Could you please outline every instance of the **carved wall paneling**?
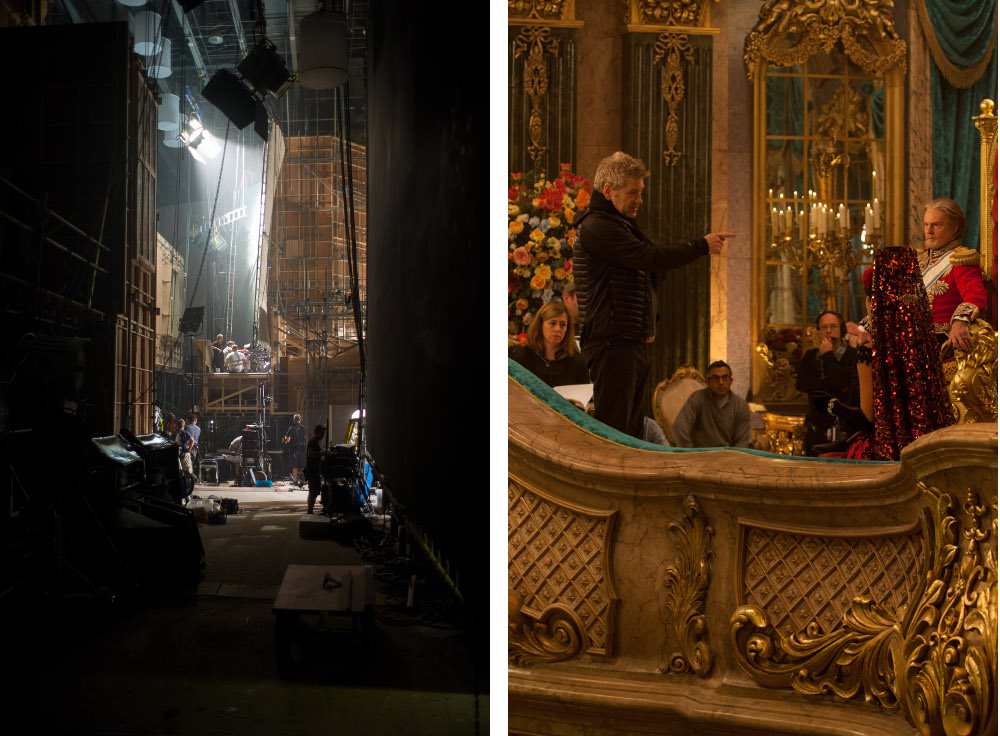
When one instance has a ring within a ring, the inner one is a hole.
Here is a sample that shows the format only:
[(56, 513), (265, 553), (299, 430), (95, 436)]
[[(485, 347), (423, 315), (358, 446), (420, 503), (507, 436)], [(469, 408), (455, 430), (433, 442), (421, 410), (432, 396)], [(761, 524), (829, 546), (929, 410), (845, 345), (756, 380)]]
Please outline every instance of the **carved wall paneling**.
[[(740, 562), (744, 577), (743, 604), (731, 615), (731, 643), (739, 665), (758, 682), (769, 687), (790, 687), (805, 694), (831, 693), (845, 700), (860, 697), (902, 714), (922, 734), (983, 734), (996, 732), (997, 603), (997, 496), (983, 504), (978, 492), (969, 488), (963, 500), (920, 482), (925, 507), (921, 511), (919, 543), (906, 534), (866, 539), (813, 538), (753, 529), (745, 531)], [(772, 583), (784, 585), (777, 575), (763, 575), (768, 556), (782, 555), (771, 571), (801, 564), (786, 588), (797, 587), (791, 609), (781, 604), (754, 605), (750, 600), (771, 594)], [(803, 583), (823, 592), (830, 617), (825, 621), (810, 610), (796, 622), (794, 613), (810, 596)], [(852, 572), (847, 563), (864, 575), (867, 592), (843, 585), (842, 579)], [(837, 625), (833, 608), (838, 602), (844, 610)], [(902, 579), (892, 567), (912, 567)], [(874, 583), (882, 577), (887, 583), (881, 592)], [(813, 571), (823, 579), (805, 579)], [(894, 579), (903, 586), (887, 584)]]
[(559, 661), (584, 653), (607, 656), (613, 653), (615, 624), (619, 599), (613, 584), (611, 564), (616, 511), (595, 509), (559, 502), (544, 492), (514, 477), (509, 477), (508, 484), (509, 634), (509, 659), (516, 664), (528, 664), (538, 661)]
[(710, 12), (711, 0), (624, 0), (625, 10), (624, 21), (629, 32), (654, 30), (666, 27), (672, 27), (678, 30), (710, 31)]
[[(650, 170), (637, 219), (641, 229), (656, 243), (672, 244), (694, 240), (711, 231), (711, 176), (712, 36), (710, 32), (680, 34), (663, 27), (655, 32), (632, 32), (624, 36), (624, 101), (622, 138), (624, 150), (640, 157)], [(702, 368), (708, 364), (710, 287), (710, 260), (704, 257), (684, 267), (660, 274), (657, 290), (657, 311), (659, 318), (656, 340), (649, 345), (650, 378), (645, 401), (651, 401), (652, 388), (686, 362)]]
[[(511, 19), (508, 31), (509, 88), (508, 97), (508, 124), (509, 170), (522, 173), (536, 171), (550, 178), (558, 175), (560, 163), (568, 163), (575, 169), (576, 143), (576, 46), (579, 23), (571, 20), (557, 21), (522, 21)], [(530, 3), (540, 13), (552, 3)]]

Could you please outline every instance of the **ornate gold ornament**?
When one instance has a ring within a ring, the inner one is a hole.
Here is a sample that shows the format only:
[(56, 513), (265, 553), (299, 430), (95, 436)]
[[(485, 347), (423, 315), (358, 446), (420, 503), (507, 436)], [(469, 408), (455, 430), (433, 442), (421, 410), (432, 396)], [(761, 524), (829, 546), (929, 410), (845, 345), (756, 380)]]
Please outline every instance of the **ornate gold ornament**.
[(675, 149), (679, 137), (678, 118), (676, 111), (679, 104), (685, 95), (684, 70), (681, 59), (691, 61), (693, 57), (693, 49), (687, 41), (687, 36), (683, 34), (661, 34), (654, 47), (657, 52), (653, 62), (663, 62), (663, 72), (661, 86), (662, 95), (668, 106), (668, 115), (665, 132), (665, 144), (664, 159), (667, 166), (673, 166), (682, 154)]
[(891, 0), (770, 0), (761, 9), (758, 22), (746, 39), (744, 58), (749, 78), (753, 79), (758, 61), (762, 60), (772, 66), (785, 67), (800, 63), (819, 52), (829, 53), (839, 41), (848, 57), (868, 72), (879, 75), (896, 66), (905, 72), (906, 44), (897, 35), (893, 25)]
[(566, 20), (572, 18), (573, 0), (508, 0), (508, 18), (519, 20), (529, 19), (538, 20)]
[(792, 364), (787, 354), (774, 351), (768, 346), (767, 341), (773, 339), (777, 333), (773, 327), (767, 327), (758, 340), (754, 350), (766, 365), (767, 371), (761, 397), (755, 397), (755, 401), (775, 401), (780, 402), (796, 400), (802, 396), (795, 387), (796, 366)]
[(510, 590), (508, 610), (508, 658), (513, 665), (526, 666), (539, 662), (554, 662), (563, 661), (576, 656), (582, 652), (588, 639), (584, 626), (575, 614), (562, 608), (549, 608), (539, 621), (534, 621), (521, 611), (523, 600), (516, 591)]
[[(998, 362), (998, 351), (997, 336), (988, 323), (977, 319), (970, 324), (970, 334), (973, 339), (973, 349), (969, 352), (954, 350), (954, 373), (949, 377), (948, 390), (958, 423), (989, 422), (996, 423), (998, 418), (997, 394)], [(950, 349), (946, 342), (942, 347), (942, 359), (948, 357)]]
[(625, 23), (635, 25), (697, 27), (706, 27), (708, 23), (709, 0), (625, 0)]
[(538, 162), (548, 148), (542, 145), (542, 124), (541, 103), (548, 90), (548, 74), (545, 58), (546, 53), (558, 53), (558, 43), (547, 27), (527, 26), (522, 28), (515, 42), (515, 58), (521, 58), (527, 51), (527, 57), (525, 62), (523, 87), (531, 100), (531, 112), (529, 118), (529, 136), (531, 140), (528, 150), (533, 161)]
[(993, 100), (985, 99), (980, 102), (981, 115), (972, 118), (976, 127), (980, 134), (980, 208), (981, 218), (979, 254), (981, 269), (985, 277), (991, 278), (991, 268), (997, 244), (993, 239), (993, 229), (990, 224), (992, 204), (996, 196), (996, 174), (995, 169), (997, 158), (997, 138), (998, 120), (994, 112), (995, 104)]
[(773, 413), (764, 413), (763, 417), (765, 425), (764, 433), (768, 444), (760, 449), (777, 454), (792, 456), (804, 456), (804, 446), (805, 430), (804, 417), (781, 415)]
[(707, 626), (704, 610), (713, 554), (710, 545), (714, 532), (696, 499), (691, 495), (685, 499), (683, 509), (684, 515), (680, 522), (671, 523), (669, 527), (674, 536), (678, 555), (673, 566), (667, 568), (665, 579), (667, 612), (680, 648), (669, 656), (667, 671), (676, 674), (691, 672), (703, 677), (710, 673), (712, 666), (712, 655), (707, 639)]
[(576, 626), (581, 651), (596, 655), (612, 654), (618, 599), (611, 580), (611, 552), (614, 526), (618, 512), (580, 507), (557, 501), (543, 492), (511, 477), (508, 482), (508, 584), (520, 599), (518, 610), (534, 623), (526, 629), (523, 619), (508, 617), (520, 627), (511, 629), (510, 636), (517, 640), (517, 651), (537, 652), (539, 645), (547, 652), (573, 650), (575, 640), (570, 632)]
[(789, 687), (806, 694), (832, 693), (847, 700), (859, 695), (890, 710), (901, 709), (907, 720), (923, 734), (976, 735), (989, 733), (996, 729), (997, 599), (997, 499), (988, 507), (981, 505), (977, 493), (970, 490), (961, 509), (948, 493), (919, 483), (926, 505), (921, 514), (923, 553), (918, 587), (904, 608), (856, 596), (838, 628), (825, 634), (814, 620), (802, 631), (787, 636), (773, 630), (767, 613), (753, 604), (739, 607), (731, 618), (731, 643), (739, 665), (761, 684), (771, 687)]

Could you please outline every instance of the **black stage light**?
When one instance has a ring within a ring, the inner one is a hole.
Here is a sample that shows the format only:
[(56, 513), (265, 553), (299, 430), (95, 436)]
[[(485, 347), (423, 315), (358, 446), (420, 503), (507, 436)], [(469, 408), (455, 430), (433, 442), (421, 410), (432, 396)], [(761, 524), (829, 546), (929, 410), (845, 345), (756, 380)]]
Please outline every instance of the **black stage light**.
[(270, 91), (275, 97), (280, 97), (294, 80), (288, 71), (274, 44), (265, 38), (255, 46), (236, 68), (240, 74), (254, 89), (262, 97)]
[(213, 105), (221, 112), (238, 128), (242, 130), (255, 120), (257, 101), (252, 92), (229, 69), (220, 69), (212, 78), (202, 91), (202, 97)]
[(179, 322), (179, 331), (182, 335), (187, 334), (191, 335), (199, 333), (202, 328), (202, 324), (204, 320), (204, 306), (198, 307), (190, 307), (186, 308)]

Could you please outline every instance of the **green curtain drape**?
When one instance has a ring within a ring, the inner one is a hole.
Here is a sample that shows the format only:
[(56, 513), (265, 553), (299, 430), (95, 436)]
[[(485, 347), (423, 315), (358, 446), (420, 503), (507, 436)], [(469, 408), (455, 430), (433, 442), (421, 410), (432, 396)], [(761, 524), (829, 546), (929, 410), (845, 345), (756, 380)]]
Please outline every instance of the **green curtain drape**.
[(961, 205), (966, 215), (967, 227), (963, 245), (978, 249), (980, 205), (979, 169), (979, 134), (970, 118), (981, 113), (979, 105), (984, 98), (997, 99), (996, 2), (969, 2), (965, 0), (918, 0), (918, 14), (932, 55), (931, 74), (933, 157), (933, 189), (935, 197), (951, 197)]

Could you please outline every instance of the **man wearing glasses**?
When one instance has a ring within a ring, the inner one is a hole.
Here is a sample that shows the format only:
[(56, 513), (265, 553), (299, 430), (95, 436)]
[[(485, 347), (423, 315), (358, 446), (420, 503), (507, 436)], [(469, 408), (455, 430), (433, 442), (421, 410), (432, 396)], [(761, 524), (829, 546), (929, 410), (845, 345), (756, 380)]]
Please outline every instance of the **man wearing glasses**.
[(731, 392), (732, 374), (730, 366), (722, 361), (715, 361), (709, 366), (706, 378), (708, 388), (692, 393), (674, 421), (673, 429), (677, 447), (751, 447), (751, 438), (750, 410), (747, 402)]

